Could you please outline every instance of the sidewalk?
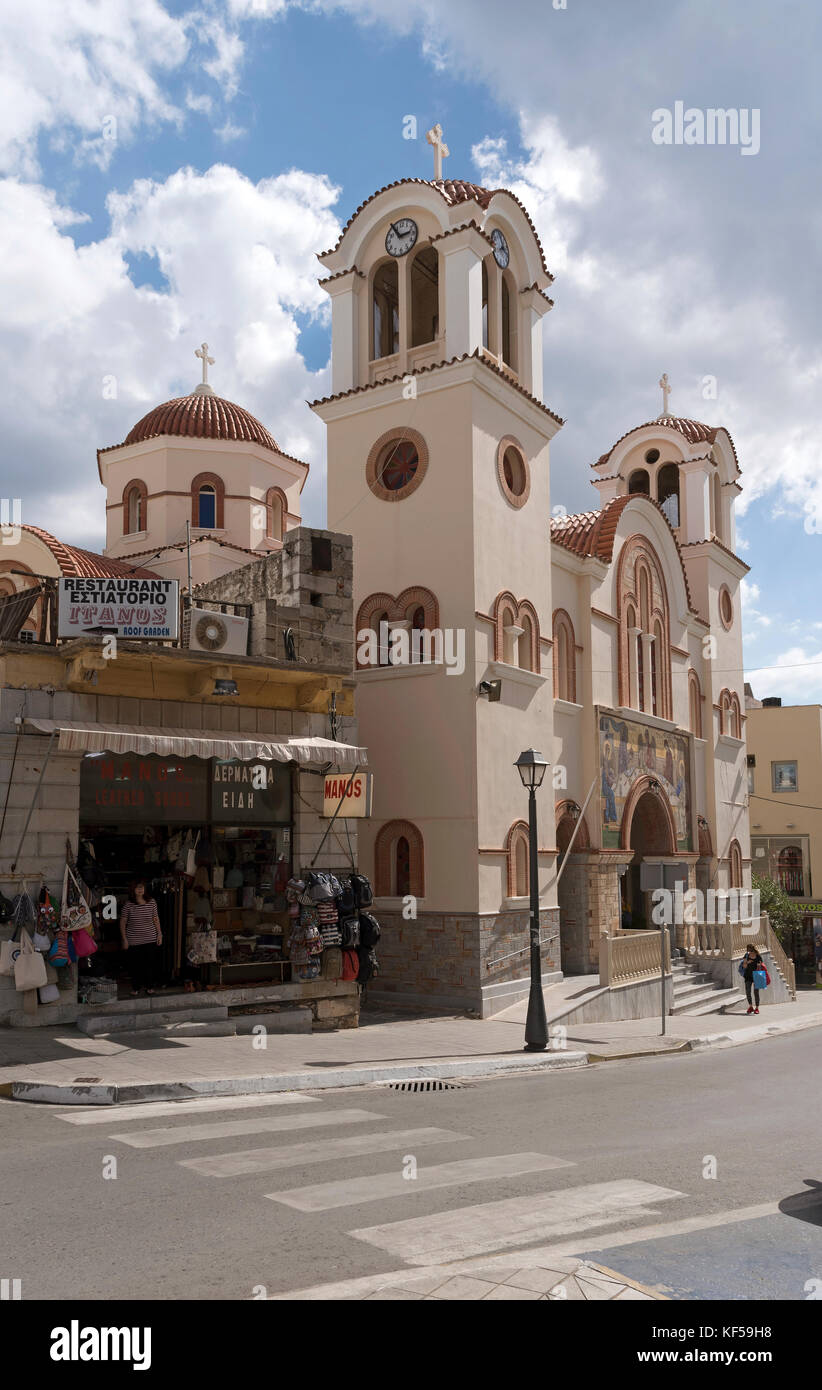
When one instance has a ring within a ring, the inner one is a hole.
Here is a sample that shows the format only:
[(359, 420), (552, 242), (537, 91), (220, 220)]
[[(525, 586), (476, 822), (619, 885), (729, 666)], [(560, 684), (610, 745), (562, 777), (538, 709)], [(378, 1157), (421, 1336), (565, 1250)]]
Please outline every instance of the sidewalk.
[[(802, 991), (795, 1003), (764, 1006), (759, 1016), (747, 1016), (743, 1010), (725, 1015), (671, 1017), (666, 1020), (667, 1036), (660, 1037), (658, 1019), (571, 1026), (566, 1037), (555, 1035), (550, 1053), (523, 1053), (523, 1021), (509, 1017), (482, 1021), (460, 1017), (406, 1018), (379, 1012), (363, 1012), (360, 1029), (307, 1035), (270, 1035), (264, 1050), (252, 1036), (180, 1038), (132, 1034), (123, 1040), (86, 1037), (68, 1026), (45, 1029), (0, 1029), (0, 1095), (65, 1104), (100, 1104), (298, 1089), (314, 1090), (416, 1077), (442, 1079), (582, 1066), (595, 1061), (732, 1046), (822, 1025), (822, 991)], [(545, 998), (550, 1020), (550, 989)]]

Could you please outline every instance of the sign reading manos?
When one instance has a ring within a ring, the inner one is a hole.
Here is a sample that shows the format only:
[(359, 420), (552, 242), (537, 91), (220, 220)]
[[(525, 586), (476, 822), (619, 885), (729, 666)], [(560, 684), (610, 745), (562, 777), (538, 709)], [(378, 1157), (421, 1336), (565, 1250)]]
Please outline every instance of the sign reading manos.
[(59, 587), (58, 632), (59, 637), (74, 637), (89, 633), (113, 634), (120, 638), (143, 639), (175, 639), (178, 635), (178, 581), (127, 577), (61, 578)]
[(322, 813), (324, 817), (333, 817), (339, 806), (339, 817), (350, 818), (368, 818), (371, 814), (373, 787), (373, 774), (356, 772), (352, 777), (352, 773), (340, 773), (327, 775), (324, 780), (324, 800)]

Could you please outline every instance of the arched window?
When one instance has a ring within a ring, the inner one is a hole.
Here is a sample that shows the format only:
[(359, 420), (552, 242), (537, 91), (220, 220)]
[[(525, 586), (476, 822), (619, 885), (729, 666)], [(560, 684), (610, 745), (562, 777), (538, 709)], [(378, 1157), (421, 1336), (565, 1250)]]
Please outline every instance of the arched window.
[(123, 534), (127, 535), (141, 532), (147, 530), (147, 488), (145, 483), (140, 480), (134, 479), (126, 485), (123, 495)]
[(575, 636), (572, 621), (565, 610), (556, 610), (553, 616), (553, 654), (554, 676), (554, 697), (574, 703), (576, 699), (576, 651)]
[(779, 851), (777, 864), (779, 885), (788, 895), (802, 897), (804, 892), (802, 852), (798, 846), (788, 846)]
[[(375, 664), (390, 665), (390, 639), (392, 626), (403, 625), (408, 633), (410, 662), (424, 662), (442, 659), (441, 644), (437, 637), (439, 630), (439, 609), (436, 597), (430, 590), (421, 586), (411, 586), (395, 597), (384, 592), (370, 595), (359, 606), (356, 622), (357, 667), (364, 670)], [(424, 634), (415, 640), (415, 633)]]
[(630, 475), (628, 481), (628, 491), (631, 495), (636, 494), (641, 495), (650, 496), (650, 482), (648, 472), (644, 469), (636, 469)]
[(516, 313), (516, 292), (509, 272), (505, 271), (502, 276), (501, 291), (501, 350), (503, 361), (512, 371), (517, 371), (517, 336)]
[(731, 731), (734, 737), (738, 739), (742, 739), (742, 722), (740, 701), (737, 694), (734, 691), (731, 696)]
[(617, 575), (618, 610), (620, 617), (619, 644), (619, 704), (664, 718), (671, 718), (670, 627), (668, 598), (662, 568), (655, 551), (645, 536), (635, 535), (626, 540), (620, 553)]
[(524, 821), (517, 821), (510, 827), (505, 844), (507, 867), (507, 897), (512, 898), (528, 898), (530, 889), (529, 876), (529, 838), (528, 827)]
[(701, 711), (702, 707), (700, 686), (698, 678), (695, 672), (691, 670), (688, 677), (689, 703), (689, 728), (696, 738), (702, 738), (702, 724)]
[(714, 472), (712, 483), (712, 491), (713, 533), (718, 540), (724, 541), (724, 531), (722, 511), (721, 484), (718, 472)]
[(287, 509), (287, 502), (281, 489), (275, 487), (269, 489), (266, 495), (266, 533), (268, 539), (282, 540), (285, 532), (285, 520)]
[(399, 351), (399, 291), (398, 268), (396, 259), (379, 266), (374, 275), (372, 297), (372, 358), (377, 359), (395, 354)]
[(435, 248), (428, 245), (417, 252), (411, 264), (411, 347), (435, 341), (439, 326), (439, 257)]
[(737, 694), (724, 688), (720, 694), (720, 733), (729, 735), (736, 738), (741, 739), (742, 735), (741, 705)]
[(201, 473), (194, 478), (191, 485), (192, 503), (192, 514), (191, 523), (193, 527), (210, 530), (221, 530), (224, 526), (224, 509), (225, 487), (221, 477), (212, 473)]
[(742, 871), (742, 859), (741, 850), (738, 841), (735, 840), (731, 842), (729, 853), (729, 888), (742, 888), (743, 884)]
[(487, 349), (489, 346), (489, 280), (487, 262), (483, 259), (482, 266), (482, 346)]
[(379, 897), (403, 897), (409, 894), (419, 898), (424, 897), (424, 848), (422, 835), (417, 826), (410, 821), (395, 820), (385, 823), (378, 832), (375, 841), (375, 894)]
[(657, 499), (659, 504), (671, 525), (674, 529), (679, 526), (679, 470), (676, 464), (670, 463), (663, 466), (659, 471), (657, 477)]
[(212, 484), (205, 484), (199, 489), (198, 498), (198, 518), (197, 523), (198, 527), (210, 529), (216, 528), (216, 490)]
[(506, 591), (496, 597), (492, 614), (495, 626), (494, 641), (494, 660), (539, 673), (540, 669), (540, 633), (538, 616), (533, 605), (527, 599), (517, 600), (512, 593)]

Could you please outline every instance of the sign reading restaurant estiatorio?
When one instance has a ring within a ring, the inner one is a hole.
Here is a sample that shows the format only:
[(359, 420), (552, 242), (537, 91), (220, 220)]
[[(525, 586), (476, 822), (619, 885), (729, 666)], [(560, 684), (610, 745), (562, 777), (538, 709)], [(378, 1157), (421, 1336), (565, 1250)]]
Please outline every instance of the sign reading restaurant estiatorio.
[(63, 637), (76, 637), (88, 634), (100, 635), (113, 634), (120, 638), (139, 639), (175, 639), (178, 634), (178, 580), (125, 577), (64, 578), (60, 579), (58, 619), (58, 636)]

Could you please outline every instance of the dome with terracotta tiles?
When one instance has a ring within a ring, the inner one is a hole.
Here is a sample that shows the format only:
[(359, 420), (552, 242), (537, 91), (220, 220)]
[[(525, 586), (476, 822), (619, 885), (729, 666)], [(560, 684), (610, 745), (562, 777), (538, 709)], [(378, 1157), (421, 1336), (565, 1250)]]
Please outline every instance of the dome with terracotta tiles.
[(243, 407), (220, 397), (212, 391), (199, 387), (189, 395), (168, 401), (152, 409), (131, 429), (124, 442), (126, 446), (163, 436), (171, 436), (239, 442), (252, 442), (272, 451), (280, 452), (277, 442), (261, 422)]

